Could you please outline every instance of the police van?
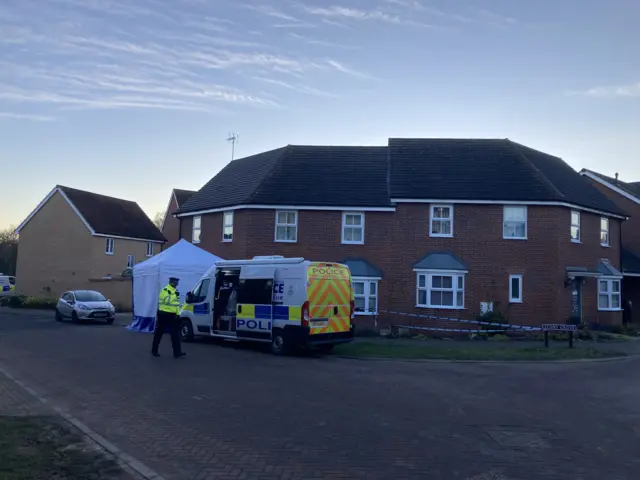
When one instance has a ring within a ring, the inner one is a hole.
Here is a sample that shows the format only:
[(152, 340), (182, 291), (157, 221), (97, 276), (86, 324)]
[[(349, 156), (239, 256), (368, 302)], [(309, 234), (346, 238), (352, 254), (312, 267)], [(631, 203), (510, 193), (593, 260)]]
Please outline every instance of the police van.
[(325, 351), (331, 350), (335, 344), (352, 341), (354, 334), (353, 322), (355, 308), (350, 269), (346, 265), (328, 262), (314, 262), (299, 258), (285, 258), (281, 256), (269, 256), (237, 261), (220, 261), (215, 264), (186, 296), (186, 302), (181, 312), (181, 336), (184, 341), (192, 341), (195, 337), (204, 336), (237, 341), (249, 341), (270, 343), (272, 352), (279, 355), (288, 353), (298, 347), (316, 347)]
[(13, 296), (15, 293), (15, 277), (2, 275), (0, 273), (0, 296)]

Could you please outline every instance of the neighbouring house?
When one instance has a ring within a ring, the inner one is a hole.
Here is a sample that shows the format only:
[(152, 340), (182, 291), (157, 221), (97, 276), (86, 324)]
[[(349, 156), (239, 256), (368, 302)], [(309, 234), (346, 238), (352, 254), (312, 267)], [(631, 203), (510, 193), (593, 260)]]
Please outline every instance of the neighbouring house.
[(171, 212), (177, 211), (185, 202), (197, 192), (189, 190), (173, 189), (171, 193), (167, 209), (165, 212), (161, 226), (161, 230), (167, 241), (163, 248), (168, 248), (177, 243), (180, 239), (180, 220), (172, 215)]
[(628, 315), (632, 317), (634, 322), (640, 322), (640, 182), (624, 182), (619, 180), (617, 172), (613, 178), (591, 170), (583, 169), (580, 173), (592, 183), (598, 190), (609, 198), (621, 209), (629, 213), (630, 219), (622, 224), (622, 240), (621, 261), (624, 278), (622, 292), (623, 303), (626, 304), (629, 299), (632, 304), (632, 308)]
[(403, 324), (422, 320), (391, 312), (469, 319), (488, 309), (505, 314), (512, 323), (525, 324), (577, 321), (615, 325), (623, 320), (620, 305), (620, 228), (627, 214), (561, 159), (508, 140), (464, 139), (391, 139), (384, 147), (288, 146), (231, 162), (174, 213), (181, 221), (182, 237), (223, 258), (250, 258), (257, 255), (301, 256), (312, 260), (345, 262), (352, 270), (359, 323), (373, 322)]
[[(18, 227), (19, 239), (16, 279), (16, 290), (18, 294), (34, 296), (57, 296), (69, 289), (94, 289), (100, 291), (125, 308), (130, 308), (131, 298), (131, 280), (120, 275), (124, 270), (158, 253), (166, 239), (136, 202), (106, 196), (63, 186), (56, 186)], [(114, 279), (108, 282), (104, 277)]]

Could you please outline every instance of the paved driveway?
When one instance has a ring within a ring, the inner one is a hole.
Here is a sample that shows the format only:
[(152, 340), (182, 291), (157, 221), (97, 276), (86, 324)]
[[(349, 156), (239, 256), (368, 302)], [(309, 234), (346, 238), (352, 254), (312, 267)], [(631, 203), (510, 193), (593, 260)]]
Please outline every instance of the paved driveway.
[(168, 338), (163, 341), (161, 359), (149, 356), (150, 335), (128, 332), (117, 326), (55, 324), (49, 315), (10, 315), (0, 308), (0, 363), (106, 438), (168, 479), (240, 478), (257, 479), (314, 478), (526, 480), (531, 479), (639, 479), (640, 459), (637, 449), (640, 424), (640, 389), (636, 371), (640, 366), (636, 359), (602, 363), (518, 365), (429, 363), (425, 364), (349, 361), (332, 358), (279, 358), (256, 350), (205, 344), (186, 345), (187, 358), (178, 362), (171, 357)]

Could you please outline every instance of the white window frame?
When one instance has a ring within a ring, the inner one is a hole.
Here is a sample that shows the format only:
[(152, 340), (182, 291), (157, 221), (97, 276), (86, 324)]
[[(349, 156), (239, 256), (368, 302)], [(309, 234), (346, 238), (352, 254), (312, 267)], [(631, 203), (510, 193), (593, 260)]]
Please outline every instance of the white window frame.
[[(364, 244), (365, 226), (365, 216), (364, 212), (343, 212), (342, 217), (342, 244)], [(360, 229), (362, 233), (360, 241), (346, 240), (346, 233), (347, 229), (356, 230)], [(347, 225), (346, 222), (347, 216), (359, 216), (361, 220), (360, 225)]]
[[(599, 277), (597, 282), (598, 296), (598, 311), (622, 311), (622, 298), (621, 294), (622, 284), (622, 279), (618, 277)], [(600, 303), (600, 296), (607, 296), (607, 307), (602, 307)], [(618, 296), (618, 303), (619, 307), (613, 307), (613, 298)], [(614, 293), (613, 288), (614, 283), (617, 283), (618, 287), (618, 291)], [(604, 291), (601, 288), (603, 281), (607, 287)]]
[[(467, 271), (422, 270), (414, 270), (416, 273), (416, 307), (421, 308), (446, 309), (453, 310), (464, 310), (465, 297), (466, 275)], [(442, 291), (452, 291), (453, 294), (454, 306), (431, 305), (431, 290)], [(434, 276), (452, 277), (452, 289), (436, 288), (432, 288), (432, 280)], [(426, 304), (420, 304), (420, 291), (426, 291)], [(425, 286), (420, 288), (420, 277), (425, 276)], [(457, 300), (459, 291), (462, 293), (462, 302), (459, 306)], [(459, 288), (459, 279), (462, 279), (462, 288)]]
[(132, 254), (128, 254), (127, 259), (127, 268), (133, 268), (135, 264), (135, 256)]
[[(509, 303), (523, 303), (523, 274), (518, 274), (516, 275), (509, 275)], [(513, 280), (518, 278), (518, 291), (516, 292), (513, 291)], [(518, 295), (514, 297), (514, 293)]]
[[(355, 286), (354, 289), (354, 298), (364, 298), (365, 309), (369, 308), (370, 299), (375, 299), (375, 310), (373, 311), (355, 312), (355, 315), (367, 315), (369, 316), (378, 314), (379, 296), (379, 284), (380, 278), (366, 277), (353, 277), (352, 278), (352, 284), (359, 283), (364, 283), (364, 293), (361, 295), (355, 293)], [(371, 294), (371, 285), (375, 283), (375, 294)]]
[[(527, 206), (521, 205), (504, 205), (503, 208), (503, 239), (514, 240), (526, 240), (528, 232), (528, 210)], [(522, 223), (522, 221), (506, 221), (506, 214), (508, 210), (512, 210), (514, 209), (520, 209), (524, 210), (524, 236), (520, 237), (505, 236), (505, 231), (508, 224)]]
[[(228, 243), (233, 241), (234, 211), (224, 211), (222, 217), (222, 221), (223, 225), (222, 228), (222, 241)], [(227, 238), (226, 229), (230, 228), (231, 231), (230, 238)], [(228, 222), (228, 217), (230, 217), (230, 222)]]
[[(299, 215), (297, 210), (277, 210), (275, 217), (275, 224), (274, 241), (277, 243), (297, 243), (298, 239), (298, 231)], [(295, 226), (295, 239), (292, 240), (288, 239), (283, 240), (278, 238), (278, 228), (290, 228)], [(295, 216), (295, 223), (279, 223), (278, 218), (280, 213), (293, 213)]]
[[(609, 218), (605, 217), (600, 217), (600, 242), (601, 246), (606, 247), (610, 247), (610, 223)], [(603, 241), (603, 234), (607, 235), (606, 236), (606, 240)]]
[(146, 252), (146, 256), (148, 257), (152, 257), (153, 255), (154, 246), (153, 242), (148, 242), (147, 245)]
[(114, 255), (115, 245), (115, 239), (110, 237), (109, 237), (105, 239), (105, 254), (108, 255)]
[[(433, 237), (452, 238), (454, 235), (454, 206), (451, 204), (432, 204), (430, 208), (429, 236)], [(433, 228), (434, 222), (442, 222), (440, 223), (449, 222), (450, 224), (450, 234), (434, 233)], [(436, 208), (448, 208), (451, 215), (447, 218), (434, 218), (434, 212)]]
[[(571, 210), (571, 222), (570, 233), (571, 239), (573, 243), (581, 243), (581, 216), (579, 211), (575, 210)], [(574, 238), (573, 232), (574, 228), (577, 229), (577, 237)], [(574, 222), (574, 216), (577, 215), (577, 223)]]
[[(202, 217), (200, 216), (195, 216), (193, 217), (192, 226), (192, 243), (194, 244), (198, 244), (201, 242), (202, 224)], [(198, 221), (198, 225), (196, 228), (196, 219)], [(197, 238), (196, 237), (196, 232), (198, 233)]]

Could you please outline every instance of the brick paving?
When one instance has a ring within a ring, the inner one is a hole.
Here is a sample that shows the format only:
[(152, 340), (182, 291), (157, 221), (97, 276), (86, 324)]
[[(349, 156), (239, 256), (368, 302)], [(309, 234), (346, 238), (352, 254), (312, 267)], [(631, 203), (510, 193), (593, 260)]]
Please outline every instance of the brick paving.
[(424, 478), (450, 480), (637, 479), (640, 466), (636, 449), (640, 427), (640, 386), (634, 378), (640, 359), (601, 363), (525, 365), (368, 362), (322, 357), (277, 358), (260, 350), (200, 343), (185, 346), (188, 358), (178, 361), (171, 359), (169, 341), (161, 345), (161, 359), (149, 356), (150, 336), (127, 331), (117, 326), (55, 324), (49, 316), (3, 316), (0, 310), (0, 363), (100, 434), (168, 479), (401, 479)]

